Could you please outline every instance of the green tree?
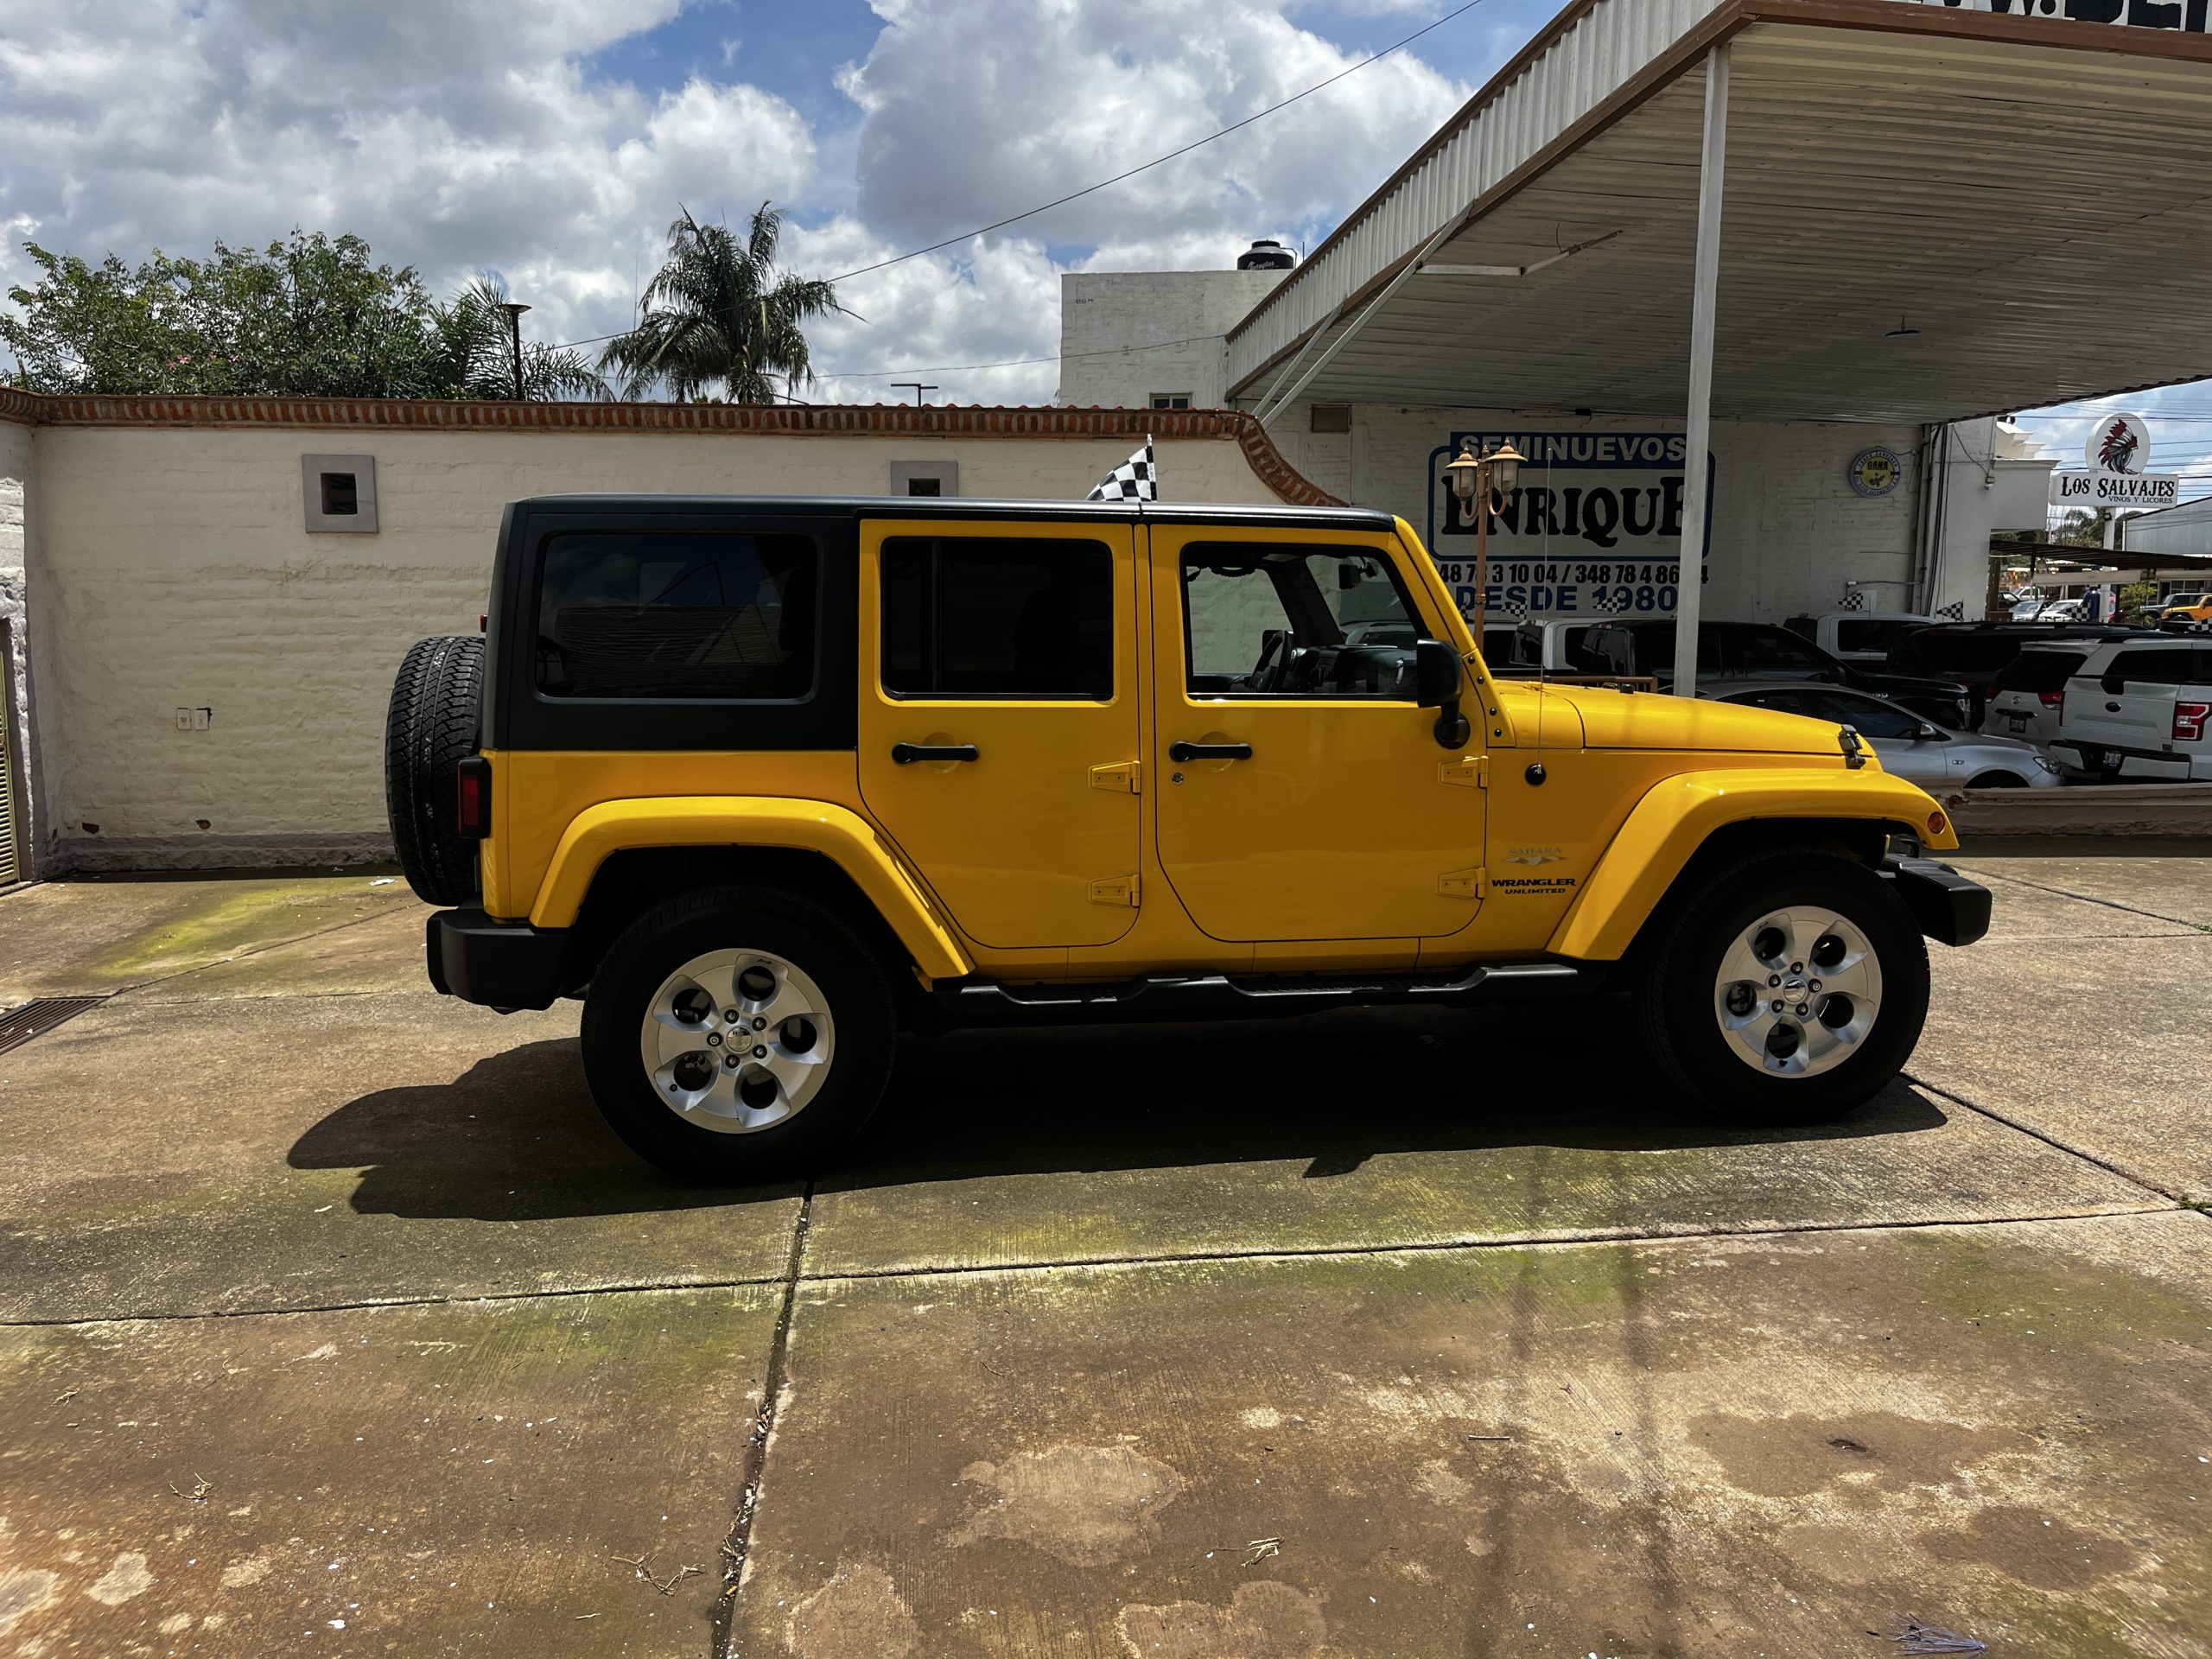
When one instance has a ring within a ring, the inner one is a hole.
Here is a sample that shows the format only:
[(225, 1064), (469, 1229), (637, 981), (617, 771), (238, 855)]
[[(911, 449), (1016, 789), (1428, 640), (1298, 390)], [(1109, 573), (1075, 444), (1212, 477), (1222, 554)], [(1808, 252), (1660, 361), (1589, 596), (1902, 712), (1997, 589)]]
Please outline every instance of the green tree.
[(42, 275), (35, 286), (9, 291), (20, 315), (0, 312), (0, 339), (16, 358), (18, 384), (52, 392), (382, 396), (435, 396), (435, 353), (430, 299), (413, 269), (375, 264), (361, 238), (296, 232), (261, 250), (218, 244), (210, 259), (175, 258), (158, 250), (134, 271), (111, 254), (99, 264), (25, 245)]
[[(208, 259), (175, 258), (159, 251), (133, 270), (111, 253), (100, 264), (25, 245), (41, 275), (35, 286), (9, 290), (17, 312), (0, 311), (0, 340), (16, 358), (16, 384), (51, 393), (507, 398), (514, 393), (505, 288), (493, 278), (480, 278), (443, 305), (435, 302), (414, 270), (375, 264), (361, 238), (299, 232), (260, 250), (219, 244)], [(579, 353), (535, 342), (524, 348), (524, 393), (537, 399), (605, 397), (606, 385)]]
[(784, 215), (764, 201), (741, 238), (723, 224), (701, 225), (685, 210), (669, 227), (667, 259), (644, 291), (639, 326), (607, 344), (600, 367), (621, 372), (624, 396), (635, 397), (658, 385), (678, 398), (696, 397), (717, 388), (733, 403), (774, 403), (779, 377), (787, 395), (813, 380), (804, 323), (846, 309), (836, 302), (833, 283), (780, 272), (774, 263)]
[[(445, 304), (432, 307), (431, 320), (437, 340), (437, 379), (444, 389), (438, 395), (464, 398), (510, 399), (515, 395), (511, 323), (504, 308), (509, 293), (502, 280), (482, 275)], [(531, 401), (593, 401), (608, 397), (606, 382), (579, 352), (539, 341), (526, 341), (522, 347), (523, 396)]]

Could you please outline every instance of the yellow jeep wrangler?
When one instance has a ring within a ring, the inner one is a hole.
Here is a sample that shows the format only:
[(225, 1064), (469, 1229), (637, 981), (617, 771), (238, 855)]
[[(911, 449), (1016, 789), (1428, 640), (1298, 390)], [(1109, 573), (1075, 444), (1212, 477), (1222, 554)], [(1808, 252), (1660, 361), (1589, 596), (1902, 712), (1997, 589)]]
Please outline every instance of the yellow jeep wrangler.
[(429, 902), (428, 971), (439, 991), (507, 1011), (581, 996), (583, 1064), (599, 1107), (637, 1152), (685, 1178), (750, 1181), (817, 1166), (847, 1150), (885, 1091), (898, 1032), (1016, 1022), (1273, 1015), (1363, 1004), (1612, 995), (1661, 1076), (1714, 1109), (1762, 1122), (1824, 1120), (1861, 1103), (1897, 1074), (1921, 1033), (1929, 982), (1923, 935), (1963, 945), (1986, 931), (1988, 893), (1920, 853), (1958, 845), (1942, 810), (1833, 724), (1614, 684), (1549, 685), (1493, 677), (1411, 528), (1375, 511), (1088, 503), (578, 496), (517, 502), (503, 521), (485, 637), (424, 640), (400, 669), (386, 738), (391, 823), (410, 883)]

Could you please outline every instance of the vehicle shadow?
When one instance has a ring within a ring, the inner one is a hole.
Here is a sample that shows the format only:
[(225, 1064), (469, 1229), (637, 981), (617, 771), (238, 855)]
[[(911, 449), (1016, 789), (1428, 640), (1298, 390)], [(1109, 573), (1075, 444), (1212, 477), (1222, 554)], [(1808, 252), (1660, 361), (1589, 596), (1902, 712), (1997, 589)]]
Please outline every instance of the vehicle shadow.
[[(983, 1177), (1301, 1160), (1309, 1180), (1347, 1177), (1379, 1155), (1531, 1146), (1634, 1152), (1848, 1139), (1928, 1131), (1948, 1121), (1937, 1104), (1901, 1083), (1840, 1124), (1740, 1130), (1708, 1117), (1652, 1073), (1629, 1035), (1626, 1007), (1602, 1002), (1518, 1010), (1357, 1010), (1291, 1020), (976, 1032), (902, 1042), (887, 1096), (852, 1157), (823, 1183), (843, 1190)], [(352, 1207), (404, 1217), (531, 1219), (735, 1205), (790, 1194), (795, 1188), (706, 1189), (671, 1181), (637, 1160), (603, 1124), (587, 1092), (575, 1041), (533, 1042), (486, 1058), (449, 1084), (376, 1090), (341, 1106), (303, 1134), (289, 1155), (295, 1168), (365, 1167)]]

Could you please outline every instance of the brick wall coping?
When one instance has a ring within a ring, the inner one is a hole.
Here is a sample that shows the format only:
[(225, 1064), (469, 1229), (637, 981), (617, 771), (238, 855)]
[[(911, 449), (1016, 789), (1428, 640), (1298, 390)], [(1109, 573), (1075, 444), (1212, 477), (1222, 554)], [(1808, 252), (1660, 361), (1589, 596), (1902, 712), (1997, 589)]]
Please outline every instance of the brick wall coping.
[(771, 405), (654, 403), (531, 403), (369, 398), (48, 395), (0, 386), (0, 420), (30, 425), (109, 428), (267, 429), (416, 431), (748, 434), (763, 435), (968, 437), (1045, 441), (1094, 439), (1236, 442), (1258, 479), (1285, 502), (1306, 506), (1342, 504), (1293, 467), (1250, 413), (1234, 410), (1164, 410), (1040, 406)]

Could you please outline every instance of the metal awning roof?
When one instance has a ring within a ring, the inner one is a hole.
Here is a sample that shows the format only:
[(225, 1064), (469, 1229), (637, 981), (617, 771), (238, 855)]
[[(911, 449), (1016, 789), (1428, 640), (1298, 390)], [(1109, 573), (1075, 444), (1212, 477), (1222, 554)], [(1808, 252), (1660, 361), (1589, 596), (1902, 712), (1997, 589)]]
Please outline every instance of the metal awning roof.
[[(1867, 0), (1728, 0), (1684, 22), (1633, 74), (1608, 78), (1598, 64), (1587, 110), (1478, 194), (1455, 199), (1441, 187), (1450, 145), (1479, 132), (1482, 97), (1230, 334), (1231, 395), (1255, 398), (1357, 331), (1300, 395), (1308, 399), (1679, 414), (1686, 394), (1707, 50), (1726, 41), (1732, 60), (1713, 396), (1717, 418), (1946, 421), (2212, 375), (2212, 315), (2202, 275), (2212, 264), (2212, 194), (2199, 159), (2212, 152), (2212, 41), (2201, 35)], [(1547, 50), (1559, 52), (1622, 0), (1562, 12)], [(1362, 313), (1414, 256), (1406, 251), (1455, 222), (1461, 226), (1367, 316)], [(1484, 95), (1510, 96), (1542, 67), (1540, 38), (1517, 79)]]

